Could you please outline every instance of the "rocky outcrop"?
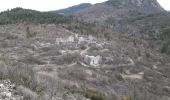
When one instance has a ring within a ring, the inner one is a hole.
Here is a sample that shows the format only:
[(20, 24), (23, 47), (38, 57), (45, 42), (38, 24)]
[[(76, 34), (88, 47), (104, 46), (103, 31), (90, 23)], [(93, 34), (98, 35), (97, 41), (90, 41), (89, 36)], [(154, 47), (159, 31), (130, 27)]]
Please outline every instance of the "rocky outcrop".
[(1, 80), (0, 83), (0, 100), (23, 100), (23, 97), (20, 95), (19, 95), (15, 89), (16, 89), (16, 86), (13, 84), (8, 80)]

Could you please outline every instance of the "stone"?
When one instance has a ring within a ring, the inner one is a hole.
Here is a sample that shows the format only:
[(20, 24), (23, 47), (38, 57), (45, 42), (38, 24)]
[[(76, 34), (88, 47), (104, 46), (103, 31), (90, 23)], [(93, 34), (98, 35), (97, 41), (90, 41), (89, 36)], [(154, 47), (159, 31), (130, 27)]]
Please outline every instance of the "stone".
[(11, 97), (12, 96), (11, 92), (5, 92), (5, 93), (7, 97)]
[(93, 41), (97, 39), (93, 36), (91, 35), (90, 34), (88, 38), (90, 41)]
[(69, 36), (67, 40), (67, 42), (74, 42), (74, 40), (75, 40), (73, 36)]
[(85, 55), (85, 59), (84, 57), (85, 62), (91, 65), (91, 66), (95, 66), (95, 67), (100, 65), (101, 59), (102, 57), (98, 55), (99, 56), (94, 57), (96, 56), (91, 56)]
[(79, 37), (78, 42), (80, 44), (86, 41), (84, 37)]
[(11, 80), (1, 80), (0, 83), (0, 100), (23, 100), (23, 96), (15, 94), (13, 93), (17, 93), (15, 92), (17, 91), (12, 88), (16, 86), (9, 81)]
[(60, 36), (60, 38), (56, 38), (55, 44), (56, 42), (56, 44), (65, 43), (75, 42), (75, 40), (74, 36), (71, 35), (71, 36), (65, 38), (61, 38)]
[(0, 89), (4, 88), (4, 84), (0, 84)]
[(140, 72), (137, 74), (133, 74), (129, 75), (121, 74), (121, 76), (125, 79), (137, 79), (142, 80), (143, 78), (144, 72)]

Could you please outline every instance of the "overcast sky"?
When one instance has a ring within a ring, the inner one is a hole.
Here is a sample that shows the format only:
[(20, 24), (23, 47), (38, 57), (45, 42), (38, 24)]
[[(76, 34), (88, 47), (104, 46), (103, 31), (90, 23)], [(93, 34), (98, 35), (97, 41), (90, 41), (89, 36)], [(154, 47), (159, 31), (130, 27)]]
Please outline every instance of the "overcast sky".
[[(44, 11), (55, 10), (64, 8), (74, 5), (81, 3), (91, 3), (93, 4), (103, 2), (107, 0), (0, 0), (0, 11), (2, 11), (13, 8), (18, 7), (26, 8), (31, 9), (42, 11)], [(165, 9), (170, 10), (170, 0), (158, 0), (158, 1)]]

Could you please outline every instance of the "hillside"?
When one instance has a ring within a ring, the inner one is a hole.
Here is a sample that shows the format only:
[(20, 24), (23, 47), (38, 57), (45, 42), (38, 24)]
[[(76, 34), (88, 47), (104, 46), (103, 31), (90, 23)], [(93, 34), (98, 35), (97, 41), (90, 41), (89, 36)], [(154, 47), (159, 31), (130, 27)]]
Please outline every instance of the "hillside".
[(169, 44), (170, 46), (169, 39), (169, 30), (170, 22), (169, 24), (170, 18), (170, 13), (168, 12), (164, 12), (153, 14), (146, 14), (140, 13), (132, 12), (128, 14), (130, 15), (123, 16), (121, 20), (117, 20), (113, 17), (111, 17), (105, 21), (105, 24), (111, 28), (112, 26), (113, 30), (123, 33), (128, 34), (128, 37), (138, 37), (138, 39), (142, 39), (148, 42), (149, 46), (150, 47), (162, 53), (169, 54)]
[(41, 12), (28, 9), (19, 8), (15, 8), (9, 11), (5, 11), (0, 13), (0, 23), (1, 25), (6, 24), (13, 24), (26, 22), (29, 23), (29, 22), (34, 23), (38, 23), (42, 24), (49, 23), (64, 23), (69, 22), (71, 18), (69, 16), (65, 16), (58, 14), (47, 12)]
[(77, 12), (86, 8), (88, 8), (92, 6), (92, 4), (88, 3), (84, 3), (77, 5), (63, 9), (60, 9), (55, 11), (51, 11), (49, 12), (60, 13), (65, 14), (69, 14)]
[(0, 27), (1, 45), (0, 43), (1, 52), (1, 79), (9, 79), (16, 84), (16, 90), (12, 91), (18, 91), (18, 94), (24, 97), (24, 99), (29, 98), (29, 100), (51, 100), (55, 98), (59, 98), (62, 100), (73, 100), (71, 99), (81, 100), (89, 98), (100, 100), (108, 100), (113, 99), (118, 100), (122, 100), (122, 98), (129, 98), (133, 100), (150, 100), (154, 99), (159, 100), (169, 100), (169, 57), (161, 54), (147, 47), (146, 41), (139, 41), (135, 44), (132, 39), (124, 38), (120, 38), (116, 32), (113, 39), (109, 41), (103, 38), (98, 38), (91, 35), (82, 35), (68, 30), (60, 26), (52, 24), (42, 24), (37, 25), (33, 24), (20, 24), (4, 25)]
[(102, 22), (108, 18), (110, 17), (114, 17), (118, 19), (132, 11), (134, 11), (144, 13), (155, 13), (160, 12), (165, 10), (159, 5), (159, 3), (155, 0), (110, 0), (99, 4), (97, 4), (93, 6), (75, 13), (73, 15), (78, 17), (79, 18), (83, 20), (88, 21)]
[[(19, 100), (169, 100), (170, 98), (170, 44), (169, 40), (170, 24), (170, 13), (164, 11), (155, 0), (150, 1), (142, 0), (112, 0), (99, 4), (97, 4), (75, 13), (76, 16), (66, 15), (61, 15), (56, 13), (35, 11), (29, 9), (17, 8), (0, 13), (0, 96), (0, 100), (8, 100), (12, 99)], [(85, 15), (77, 16), (82, 13)], [(82, 17), (84, 21), (80, 20)]]

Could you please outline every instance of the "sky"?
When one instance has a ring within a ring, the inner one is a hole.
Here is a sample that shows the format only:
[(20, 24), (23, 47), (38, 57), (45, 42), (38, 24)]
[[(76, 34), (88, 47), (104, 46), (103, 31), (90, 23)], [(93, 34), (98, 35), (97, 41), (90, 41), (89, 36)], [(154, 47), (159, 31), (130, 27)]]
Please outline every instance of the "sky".
[[(13, 8), (20, 7), (30, 9), (42, 11), (48, 11), (60, 9), (69, 7), (75, 5), (82, 3), (91, 3), (93, 4), (103, 2), (107, 0), (0, 0), (0, 11), (2, 11)], [(170, 10), (170, 0), (158, 0), (158, 2), (165, 8), (163, 9)]]

